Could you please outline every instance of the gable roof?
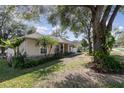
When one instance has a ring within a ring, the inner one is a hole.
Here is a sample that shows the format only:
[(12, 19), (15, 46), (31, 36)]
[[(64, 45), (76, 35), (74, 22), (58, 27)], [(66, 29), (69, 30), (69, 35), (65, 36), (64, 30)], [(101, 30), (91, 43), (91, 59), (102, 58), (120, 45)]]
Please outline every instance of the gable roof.
[[(35, 39), (37, 39), (41, 37), (42, 36), (44, 35), (41, 34), (36, 32), (28, 35), (25, 35), (24, 38)], [(60, 37), (50, 36), (53, 38), (57, 40), (58, 40), (59, 43), (63, 43), (72, 44), (72, 42), (64, 38)]]
[(36, 32), (35, 33), (29, 34), (24, 36), (24, 38), (35, 39), (37, 39), (41, 37), (42, 35)]

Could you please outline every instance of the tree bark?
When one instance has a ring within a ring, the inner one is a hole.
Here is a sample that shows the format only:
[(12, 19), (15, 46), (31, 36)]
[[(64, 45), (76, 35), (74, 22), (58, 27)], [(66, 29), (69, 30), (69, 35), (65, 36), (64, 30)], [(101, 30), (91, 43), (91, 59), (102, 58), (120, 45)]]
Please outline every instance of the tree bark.
[(91, 37), (91, 33), (89, 29), (88, 33), (88, 37), (89, 45), (89, 54), (92, 54), (92, 46)]
[(104, 47), (105, 37), (105, 29), (104, 24), (101, 24), (101, 19), (103, 11), (103, 8), (105, 7), (101, 6), (96, 6), (96, 11), (94, 12), (92, 12), (92, 18), (93, 32), (93, 44), (94, 54), (93, 52), (94, 58), (94, 62), (98, 63), (103, 62), (104, 62), (104, 57), (102, 56), (106, 55), (105, 46)]
[(107, 28), (110, 29), (115, 18), (117, 14), (119, 9), (120, 9), (121, 6), (120, 5), (116, 5), (116, 7), (115, 7), (113, 12), (110, 18), (108, 23)]
[(90, 25), (88, 26), (87, 27), (87, 36), (89, 47), (89, 54), (92, 54), (92, 47), (91, 34), (91, 25)]
[(106, 39), (108, 38), (107, 35), (109, 33), (109, 29), (111, 32), (112, 28), (112, 24), (115, 18), (115, 16), (116, 16), (119, 9), (119, 6), (116, 6), (111, 16), (110, 15), (110, 20), (109, 20), (108, 25), (106, 25), (107, 21), (107, 19), (109, 19), (109, 13), (112, 11), (110, 11), (112, 6), (108, 6), (105, 11), (106, 12), (102, 11), (104, 12), (102, 19), (101, 20), (103, 21), (100, 21), (100, 15), (101, 17), (100, 9), (101, 8), (97, 7), (98, 11), (97, 9), (95, 14), (94, 12), (92, 16), (94, 17), (93, 24), (93, 32), (94, 48), (94, 62), (100, 63), (98, 62), (104, 62), (104, 58), (107, 56), (109, 56), (108, 46), (107, 48), (106, 43)]
[(49, 54), (50, 55), (52, 49), (52, 45), (50, 45)]
[[(92, 14), (91, 23), (92, 21), (93, 33), (93, 47), (94, 53), (93, 51), (94, 58), (94, 62), (98, 63), (100, 62), (104, 62), (104, 58), (108, 55), (109, 55), (109, 52), (106, 45), (106, 41), (108, 37), (106, 36), (109, 32), (110, 31), (112, 30), (112, 24), (115, 18), (120, 7), (119, 5), (113, 6), (110, 5), (106, 6), (100, 5), (102, 6), (98, 5), (90, 5), (92, 6), (87, 5), (82, 7), (86, 7), (90, 9)], [(112, 9), (112, 8), (114, 8), (113, 12)]]
[(99, 63), (99, 62), (103, 62), (104, 60), (103, 59), (103, 55), (106, 55), (106, 51), (105, 53), (104, 49), (105, 51), (104, 47), (105, 47), (103, 43), (104, 43), (104, 35), (103, 37), (104, 28), (101, 28), (101, 25), (99, 25), (96, 30), (95, 28), (93, 32), (94, 34), (94, 39), (93, 37), (94, 41), (94, 62)]
[(5, 52), (5, 48), (3, 47), (1, 47), (1, 54), (4, 54)]

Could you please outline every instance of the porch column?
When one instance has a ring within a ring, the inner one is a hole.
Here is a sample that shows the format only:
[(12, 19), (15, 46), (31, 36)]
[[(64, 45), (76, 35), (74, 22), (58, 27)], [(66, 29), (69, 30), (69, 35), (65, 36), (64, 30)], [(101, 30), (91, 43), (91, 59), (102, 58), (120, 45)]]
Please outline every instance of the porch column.
[(65, 44), (63, 42), (63, 53), (65, 53)]
[(68, 45), (68, 52), (70, 52), (70, 45)]

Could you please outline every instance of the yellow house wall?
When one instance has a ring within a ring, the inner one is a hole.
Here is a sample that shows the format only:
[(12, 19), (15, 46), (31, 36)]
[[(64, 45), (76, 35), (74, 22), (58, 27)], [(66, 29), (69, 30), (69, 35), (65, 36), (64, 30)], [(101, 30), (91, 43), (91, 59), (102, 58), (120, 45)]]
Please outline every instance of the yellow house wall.
[[(44, 55), (44, 54), (45, 53), (41, 54), (41, 49), (39, 45), (37, 45), (37, 41), (33, 39), (25, 39), (25, 41), (20, 45), (19, 50), (22, 55), (24, 51), (25, 52), (26, 52), (27, 57), (35, 56), (39, 56)], [(55, 51), (55, 46), (52, 46), (52, 48), (50, 54), (54, 54), (55, 53), (54, 49)], [(47, 54), (49, 54), (50, 46), (48, 46), (47, 50)]]

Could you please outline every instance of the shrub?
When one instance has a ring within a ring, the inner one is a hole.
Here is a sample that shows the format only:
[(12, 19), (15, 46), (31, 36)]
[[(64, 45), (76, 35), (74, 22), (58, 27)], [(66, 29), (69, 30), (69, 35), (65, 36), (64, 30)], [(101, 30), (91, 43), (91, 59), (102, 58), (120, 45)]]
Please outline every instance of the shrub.
[(45, 59), (40, 60), (42, 59), (37, 60), (33, 60), (29, 59), (31, 60), (27, 60), (28, 62), (24, 64), (23, 68), (28, 68), (40, 65), (40, 64), (44, 64), (46, 61), (43, 60)]
[(124, 64), (119, 63), (121, 62), (116, 61), (114, 57), (110, 56), (104, 58), (104, 62), (102, 62), (96, 65), (96, 69), (99, 70), (101, 71), (99, 72), (105, 72), (118, 73), (122, 73), (124, 69), (122, 68), (124, 68), (123, 65)]
[(13, 68), (23, 68), (25, 62), (24, 59), (25, 57), (20, 54), (19, 55), (13, 58), (13, 60), (12, 64)]
[(43, 58), (36, 60), (34, 60), (30, 59), (26, 61), (28, 62), (24, 64), (23, 68), (28, 68), (36, 66), (47, 63), (47, 62), (55, 60), (61, 58), (58, 56), (53, 56), (49, 57)]
[[(20, 55), (14, 58), (13, 65), (14, 68), (29, 68), (32, 67), (47, 63), (45, 63), (62, 58), (64, 56), (57, 54), (52, 56), (48, 56), (44, 58), (41, 58), (41, 59), (36, 59), (34, 60), (34, 59), (25, 59), (25, 56)], [(72, 53), (67, 53), (63, 55), (66, 55), (66, 56), (72, 54)], [(24, 60), (25, 59), (25, 60)]]
[(73, 54), (71, 52), (69, 53), (70, 52), (65, 52), (64, 55), (65, 56), (69, 56), (67, 55)]

